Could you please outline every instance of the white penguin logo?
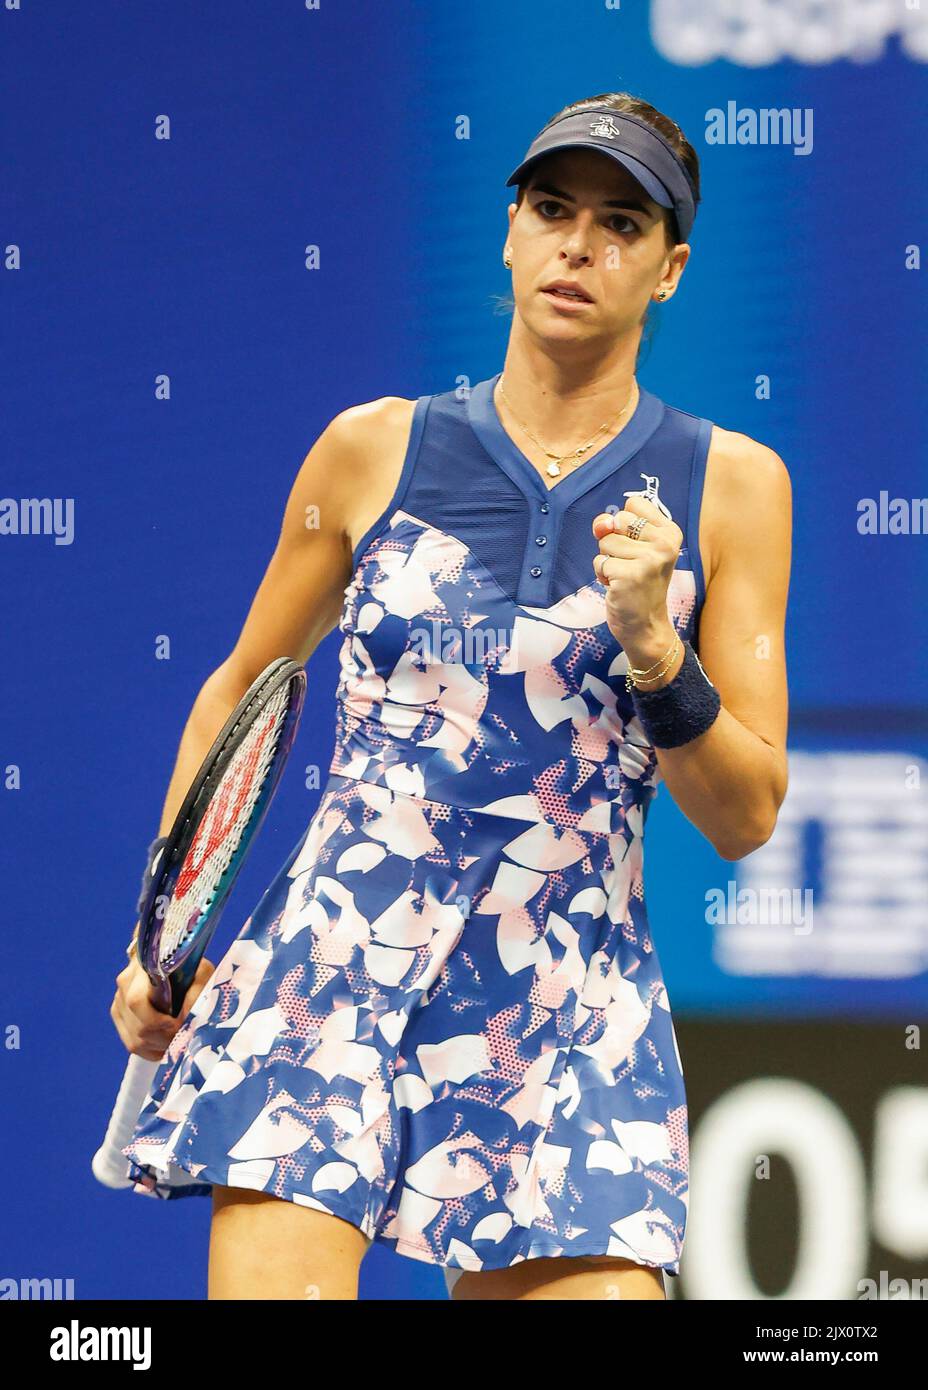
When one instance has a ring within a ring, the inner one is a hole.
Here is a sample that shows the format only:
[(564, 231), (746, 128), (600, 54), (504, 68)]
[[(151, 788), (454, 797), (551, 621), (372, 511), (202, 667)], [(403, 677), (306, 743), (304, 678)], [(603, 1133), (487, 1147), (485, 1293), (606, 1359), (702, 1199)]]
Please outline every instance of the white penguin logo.
[(624, 497), (637, 496), (642, 497), (654, 504), (668, 520), (673, 520), (670, 510), (658, 495), (659, 481), (659, 475), (647, 475), (643, 473), (639, 475), (647, 484), (644, 490), (629, 490), (624, 493)]

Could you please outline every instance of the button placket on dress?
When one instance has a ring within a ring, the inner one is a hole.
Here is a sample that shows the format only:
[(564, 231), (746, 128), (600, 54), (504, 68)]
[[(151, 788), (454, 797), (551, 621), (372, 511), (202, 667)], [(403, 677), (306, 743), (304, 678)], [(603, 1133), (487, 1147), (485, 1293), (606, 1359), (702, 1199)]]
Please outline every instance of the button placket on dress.
[(546, 607), (550, 604), (559, 539), (564, 516), (571, 504), (634, 456), (659, 425), (664, 412), (663, 402), (639, 386), (639, 401), (626, 427), (585, 462), (552, 487), (547, 486), (539, 472), (506, 432), (496, 409), (493, 392), (502, 372), (474, 386), (467, 401), (468, 420), (484, 449), (520, 490), (529, 506), (530, 515), (516, 598), (518, 603), (529, 606)]

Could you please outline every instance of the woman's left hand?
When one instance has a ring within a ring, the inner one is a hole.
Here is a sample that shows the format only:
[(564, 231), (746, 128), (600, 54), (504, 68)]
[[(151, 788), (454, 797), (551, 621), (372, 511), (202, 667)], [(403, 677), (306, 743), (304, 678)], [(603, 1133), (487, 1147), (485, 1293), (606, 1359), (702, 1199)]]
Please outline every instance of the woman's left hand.
[[(626, 500), (625, 509), (612, 513), (602, 513), (593, 518), (592, 529), (599, 543), (599, 554), (593, 558), (594, 573), (606, 590), (606, 612), (609, 629), (620, 645), (631, 653), (637, 650), (649, 650), (652, 644), (673, 631), (667, 608), (668, 585), (684, 540), (682, 529), (643, 496), (631, 495)], [(648, 523), (637, 540), (625, 534), (636, 517), (645, 517)]]

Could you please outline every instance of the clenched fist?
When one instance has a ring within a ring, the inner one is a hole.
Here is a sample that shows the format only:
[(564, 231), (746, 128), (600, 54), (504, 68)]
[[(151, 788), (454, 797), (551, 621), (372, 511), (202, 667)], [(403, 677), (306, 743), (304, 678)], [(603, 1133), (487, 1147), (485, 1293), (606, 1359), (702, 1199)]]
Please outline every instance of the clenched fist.
[[(606, 619), (611, 633), (626, 652), (631, 666), (642, 670), (650, 668), (674, 647), (676, 633), (667, 608), (668, 587), (684, 540), (682, 529), (645, 496), (634, 494), (627, 497), (626, 507), (615, 513), (600, 513), (592, 521), (592, 530), (599, 543), (599, 554), (593, 558), (594, 573), (606, 590)], [(658, 685), (671, 680), (682, 662), (683, 650), (681, 645), (672, 665), (658, 681)], [(645, 518), (647, 522), (636, 540), (626, 533), (637, 518)], [(646, 689), (658, 688), (653, 682)]]

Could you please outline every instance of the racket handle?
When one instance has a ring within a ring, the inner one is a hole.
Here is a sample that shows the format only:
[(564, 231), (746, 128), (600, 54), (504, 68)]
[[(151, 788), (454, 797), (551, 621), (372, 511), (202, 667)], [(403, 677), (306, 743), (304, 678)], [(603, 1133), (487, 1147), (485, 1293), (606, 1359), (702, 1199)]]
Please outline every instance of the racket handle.
[(128, 1159), (119, 1151), (130, 1141), (153, 1079), (160, 1065), (159, 1061), (153, 1062), (133, 1054), (130, 1058), (117, 1095), (112, 1115), (102, 1144), (92, 1159), (92, 1171), (99, 1182), (108, 1187), (116, 1189), (130, 1187), (133, 1181), (129, 1176)]

